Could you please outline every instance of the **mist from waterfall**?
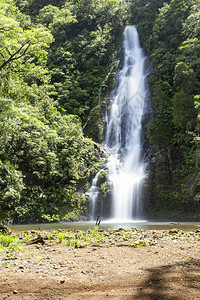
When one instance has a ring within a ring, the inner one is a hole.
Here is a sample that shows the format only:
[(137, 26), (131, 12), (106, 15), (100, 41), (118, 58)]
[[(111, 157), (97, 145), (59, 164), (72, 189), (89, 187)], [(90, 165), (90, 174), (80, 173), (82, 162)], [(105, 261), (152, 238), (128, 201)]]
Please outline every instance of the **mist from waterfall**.
[(112, 218), (119, 220), (128, 220), (140, 217), (142, 206), (141, 200), (142, 184), (145, 177), (145, 165), (142, 156), (141, 134), (142, 130), (142, 119), (145, 111), (147, 96), (145, 64), (145, 57), (140, 46), (137, 30), (134, 26), (127, 26), (124, 32), (123, 43), (124, 59), (122, 68), (118, 75), (118, 80), (117, 85), (111, 95), (110, 104), (110, 109), (108, 115), (106, 136), (105, 139), (106, 146), (110, 155), (108, 159), (109, 180), (112, 184)]

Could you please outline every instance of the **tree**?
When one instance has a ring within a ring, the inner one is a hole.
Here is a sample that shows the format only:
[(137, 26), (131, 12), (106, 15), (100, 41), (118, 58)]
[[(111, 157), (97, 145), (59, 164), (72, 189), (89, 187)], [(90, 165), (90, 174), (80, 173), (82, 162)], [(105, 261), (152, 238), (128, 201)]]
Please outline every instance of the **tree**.
[(32, 28), (27, 30), (23, 30), (15, 20), (9, 19), (10, 23), (9, 27), (4, 25), (2, 21), (6, 21), (5, 17), (0, 20), (1, 24), (1, 27), (0, 31), (1, 35), (0, 50), (0, 72), (4, 68), (11, 64), (15, 62), (18, 64), (23, 64), (31, 59), (35, 58), (38, 60), (42, 60), (47, 57), (47, 53), (46, 49), (53, 40), (53, 36), (51, 34), (48, 29), (42, 28)]
[(189, 67), (185, 62), (180, 62), (175, 66), (174, 75), (174, 79), (173, 77), (174, 82), (174, 86), (175, 86), (177, 90), (182, 90), (186, 92), (188, 94), (193, 94), (194, 91), (197, 84), (197, 81), (195, 75), (195, 73), (192, 68), (191, 70)]
[(187, 94), (184, 90), (182, 90), (174, 94), (173, 101), (173, 121), (176, 127), (183, 132), (194, 129), (194, 127), (196, 116), (194, 106), (194, 100), (192, 96)]

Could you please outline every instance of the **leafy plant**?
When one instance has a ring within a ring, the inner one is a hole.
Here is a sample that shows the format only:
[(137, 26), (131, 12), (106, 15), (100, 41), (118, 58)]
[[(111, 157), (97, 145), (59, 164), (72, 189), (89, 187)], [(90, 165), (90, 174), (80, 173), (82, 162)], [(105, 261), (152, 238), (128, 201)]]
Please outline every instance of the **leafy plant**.
[(9, 249), (13, 249), (14, 246), (18, 246), (22, 244), (22, 242), (16, 237), (14, 237), (11, 235), (4, 234), (0, 233), (0, 245), (2, 245), (4, 247), (9, 247)]
[(141, 246), (143, 247), (144, 246), (148, 246), (148, 244), (149, 246), (148, 241), (142, 240), (141, 241), (137, 241), (131, 244), (130, 247), (134, 247), (133, 248)]

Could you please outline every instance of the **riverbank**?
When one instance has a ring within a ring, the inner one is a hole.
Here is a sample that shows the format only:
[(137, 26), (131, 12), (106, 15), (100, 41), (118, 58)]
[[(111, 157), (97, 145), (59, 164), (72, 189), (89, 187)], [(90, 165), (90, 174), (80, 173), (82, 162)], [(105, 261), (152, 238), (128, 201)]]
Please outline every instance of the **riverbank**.
[[(47, 232), (37, 231), (19, 233), (17, 246), (9, 249), (5, 246), (0, 256), (0, 299), (37, 299), (61, 299), (159, 299), (200, 299), (200, 261), (199, 257), (200, 241), (200, 231), (186, 232), (178, 229), (164, 230), (139, 230), (135, 229), (125, 230), (121, 229), (113, 230), (100, 230), (96, 227), (94, 230), (82, 231), (67, 231), (63, 230)], [(30, 244), (39, 235), (45, 243)]]

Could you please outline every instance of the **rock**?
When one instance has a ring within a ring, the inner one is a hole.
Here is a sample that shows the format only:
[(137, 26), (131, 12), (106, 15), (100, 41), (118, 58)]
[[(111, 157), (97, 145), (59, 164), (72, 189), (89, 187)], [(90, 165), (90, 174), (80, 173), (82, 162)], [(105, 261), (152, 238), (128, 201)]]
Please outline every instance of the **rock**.
[(179, 229), (174, 228), (169, 230), (169, 234), (175, 234), (179, 233)]
[(66, 280), (62, 280), (61, 279), (60, 284), (63, 284), (65, 281)]
[(84, 216), (80, 215), (79, 219), (81, 220), (79, 221), (87, 221), (88, 220), (86, 216)]
[(126, 230), (123, 228), (117, 228), (119, 229), (114, 229), (115, 232), (119, 232), (124, 231)]
[(105, 231), (104, 234), (104, 236), (110, 236), (110, 233)]
[(45, 242), (42, 236), (38, 235), (36, 238), (30, 239), (27, 243), (27, 245), (36, 244), (40, 244), (44, 245)]
[(18, 294), (18, 291), (17, 290), (13, 290), (13, 294)]
[(8, 233), (6, 234), (11, 233), (11, 231), (6, 225), (2, 224), (0, 224), (0, 232), (4, 233)]

